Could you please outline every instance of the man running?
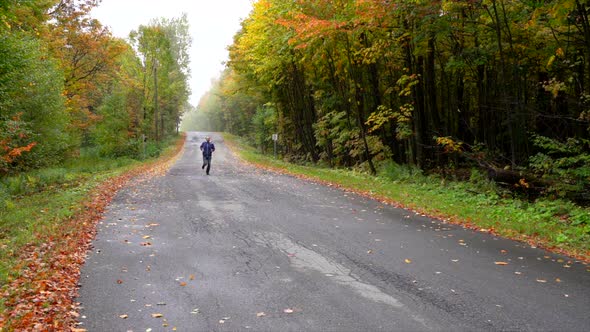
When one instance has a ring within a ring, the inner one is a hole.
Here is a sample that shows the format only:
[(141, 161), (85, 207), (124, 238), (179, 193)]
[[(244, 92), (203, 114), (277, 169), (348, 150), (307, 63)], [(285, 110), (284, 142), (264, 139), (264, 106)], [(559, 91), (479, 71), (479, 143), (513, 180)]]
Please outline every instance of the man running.
[(215, 151), (215, 147), (213, 143), (209, 141), (211, 137), (207, 136), (206, 141), (201, 144), (200, 149), (202, 151), (203, 155), (203, 162), (202, 169), (205, 169), (205, 166), (207, 166), (206, 170), (206, 174), (209, 175), (211, 164), (212, 153)]

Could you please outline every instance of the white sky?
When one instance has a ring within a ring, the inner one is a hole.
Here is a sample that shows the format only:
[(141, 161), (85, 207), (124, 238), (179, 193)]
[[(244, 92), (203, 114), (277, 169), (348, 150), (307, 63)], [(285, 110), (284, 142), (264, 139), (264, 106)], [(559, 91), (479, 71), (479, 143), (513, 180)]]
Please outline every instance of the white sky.
[(116, 37), (127, 38), (130, 31), (135, 30), (141, 25), (148, 25), (152, 19), (161, 17), (168, 18), (180, 17), (183, 13), (187, 13), (190, 26), (190, 31), (193, 42), (190, 54), (191, 66), (191, 76), (190, 84), (192, 92), (190, 99), (191, 104), (197, 105), (202, 95), (209, 90), (212, 79), (218, 77), (224, 67), (222, 63), (228, 59), (227, 46), (232, 44), (234, 34), (239, 30), (241, 20), (247, 17), (252, 8), (252, 0), (102, 0), (101, 4), (92, 11), (92, 16), (97, 19), (105, 26), (109, 26)]

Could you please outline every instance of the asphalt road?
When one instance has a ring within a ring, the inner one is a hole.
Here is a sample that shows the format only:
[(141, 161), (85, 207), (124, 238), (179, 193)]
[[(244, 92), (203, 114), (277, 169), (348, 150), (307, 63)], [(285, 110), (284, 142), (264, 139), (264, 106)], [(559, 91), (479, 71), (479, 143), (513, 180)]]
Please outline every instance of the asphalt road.
[(201, 158), (198, 149), (205, 133), (189, 133), (184, 154), (165, 176), (133, 184), (121, 191), (109, 207), (82, 273), (80, 295), (82, 327), (90, 331), (464, 331), (590, 331), (590, 267), (523, 244), (467, 230), (333, 188), (252, 168), (239, 162), (228, 150), (220, 136), (212, 135), (216, 145), (210, 177), (200, 168)]

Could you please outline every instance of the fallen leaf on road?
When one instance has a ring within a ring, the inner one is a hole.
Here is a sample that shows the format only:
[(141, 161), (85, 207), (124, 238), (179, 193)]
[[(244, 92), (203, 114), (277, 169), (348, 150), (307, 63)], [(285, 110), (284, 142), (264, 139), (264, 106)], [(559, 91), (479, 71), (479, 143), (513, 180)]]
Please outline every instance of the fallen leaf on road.
[(502, 250), (500, 251), (502, 254), (506, 254), (508, 252), (506, 250)]
[(294, 310), (290, 308), (286, 308), (288, 309), (284, 309), (283, 312), (286, 313), (290, 314), (294, 312)]
[(455, 263), (460, 261), (457, 259), (453, 259), (452, 262), (456, 262)]
[(410, 264), (412, 261), (409, 259), (405, 259), (405, 261), (403, 261), (407, 264)]
[(267, 315), (263, 312), (259, 312), (255, 315), (258, 317), (263, 317)]
[(547, 281), (543, 279), (536, 279), (537, 282), (542, 283), (546, 283)]
[(514, 271), (515, 274), (520, 275), (523, 273), (521, 272), (516, 271), (515, 273)]
[(152, 237), (148, 235), (145, 236), (143, 236), (143, 239), (149, 239)]
[(123, 282), (123, 280), (119, 279), (115, 282), (117, 282), (117, 284), (122, 284)]
[(187, 283), (185, 282), (180, 282), (180, 286), (184, 286), (183, 287), (187, 285)]
[(199, 308), (195, 308), (191, 313), (192, 314), (199, 314), (200, 313), (200, 309)]
[(126, 314), (122, 314), (124, 315), (119, 315), (119, 317), (123, 319), (127, 319), (128, 317), (128, 315)]
[(69, 331), (74, 332), (87, 332), (87, 330), (82, 328), (71, 328), (71, 330)]
[(160, 302), (156, 304), (159, 306), (163, 306), (167, 304), (164, 302)]
[(150, 315), (154, 318), (159, 318), (163, 317), (163, 314), (159, 313), (154, 313)]
[(508, 262), (498, 261), (494, 263), (496, 264), (494, 265), (506, 265), (510, 264)]
[(373, 251), (372, 250), (368, 250), (367, 253), (368, 254), (372, 254)]
[(560, 283), (561, 282), (563, 281), (559, 278), (556, 278), (555, 281), (556, 282)]
[(189, 277), (189, 280), (195, 280), (195, 276), (191, 274)]
[(153, 245), (149, 242), (141, 242), (140, 245), (143, 246), (150, 246)]

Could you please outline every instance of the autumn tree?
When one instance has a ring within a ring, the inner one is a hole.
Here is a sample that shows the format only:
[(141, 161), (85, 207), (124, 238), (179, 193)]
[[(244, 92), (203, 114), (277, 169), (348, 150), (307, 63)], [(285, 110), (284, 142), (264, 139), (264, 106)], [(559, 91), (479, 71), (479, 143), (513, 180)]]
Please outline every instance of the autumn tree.
[(72, 118), (72, 130), (85, 132), (88, 128), (98, 120), (96, 111), (105, 95), (105, 91), (115, 76), (118, 69), (117, 58), (123, 51), (125, 47), (123, 42), (112, 37), (110, 31), (95, 19), (91, 18), (89, 14), (91, 9), (98, 5), (99, 0), (87, 0), (83, 1), (69, 0), (62, 0), (50, 11), (51, 20), (45, 38), (53, 55), (59, 62), (64, 74), (64, 94), (67, 99), (67, 106)]
[[(545, 192), (559, 184), (558, 177), (567, 177), (572, 189), (582, 195), (590, 193), (587, 163), (590, 120), (589, 75), (589, 4), (581, 1), (516, 1), (506, 0), (460, 1), (456, 0), (368, 1), (363, 0), (309, 1), (259, 0), (235, 37), (226, 73), (218, 85), (234, 89), (219, 89), (219, 116), (210, 114), (209, 118), (223, 118), (226, 122), (221, 127), (237, 132), (236, 128), (247, 128), (251, 131), (265, 131), (241, 117), (240, 112), (248, 119), (265, 105), (276, 105), (276, 122), (286, 157), (296, 160), (321, 160), (333, 166), (355, 166), (373, 173), (384, 162), (391, 160), (397, 163), (414, 165), (426, 171), (437, 171), (473, 166), (481, 168), (498, 181), (518, 184), (519, 174), (531, 173), (544, 178)], [(223, 106), (247, 98), (256, 104), (230, 110)]]

